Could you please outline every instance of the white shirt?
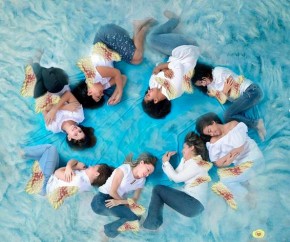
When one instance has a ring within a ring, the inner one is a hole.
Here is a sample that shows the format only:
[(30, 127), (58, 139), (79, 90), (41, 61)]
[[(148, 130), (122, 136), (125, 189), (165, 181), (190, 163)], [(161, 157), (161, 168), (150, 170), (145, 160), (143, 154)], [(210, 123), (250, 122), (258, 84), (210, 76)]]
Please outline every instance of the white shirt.
[(80, 123), (84, 120), (84, 114), (82, 106), (80, 106), (80, 108), (76, 111), (72, 112), (67, 110), (58, 110), (55, 117), (55, 120), (51, 123), (49, 125), (45, 124), (46, 125), (46, 129), (54, 133), (64, 132), (63, 131), (61, 128), (63, 123), (64, 122), (70, 120), (71, 120), (79, 124)]
[(143, 188), (146, 180), (145, 178), (136, 179), (133, 175), (131, 166), (128, 164), (123, 164), (113, 171), (112, 175), (108, 178), (105, 184), (100, 187), (99, 186), (99, 191), (105, 194), (110, 194), (112, 183), (114, 177), (117, 169), (121, 169), (122, 170), (124, 175), (120, 185), (118, 188), (117, 192), (120, 197), (125, 198), (126, 194), (132, 191), (134, 191), (140, 188)]
[(71, 182), (67, 182), (57, 178), (54, 174), (50, 177), (47, 184), (46, 189), (47, 194), (51, 193), (52, 192), (56, 189), (63, 186), (76, 186), (79, 188), (79, 192), (89, 191), (90, 190), (92, 186), (90, 182), (89, 178), (86, 173), (85, 170), (75, 170), (75, 177), (74, 175)]
[[(105, 58), (98, 54), (92, 54), (91, 56), (92, 64), (96, 67), (100, 66), (108, 67), (112, 67), (113, 69), (113, 61), (106, 60)], [(104, 89), (108, 89), (111, 86), (109, 82), (111, 79), (111, 77), (102, 77), (100, 73), (99, 73), (97, 69), (96, 70), (95, 74), (96, 72), (95, 81), (94, 79), (93, 83), (100, 83), (103, 85)]]
[(208, 184), (207, 182), (199, 184), (200, 185), (195, 186), (191, 186), (191, 182), (192, 183), (199, 177), (203, 177), (208, 175), (208, 173), (206, 169), (198, 165), (197, 162), (203, 159), (199, 156), (190, 159), (186, 161), (182, 157), (181, 161), (176, 169), (174, 170), (172, 166), (169, 162), (164, 162), (162, 166), (163, 171), (164, 171), (169, 178), (170, 179), (177, 183), (182, 182), (186, 183), (185, 184), (182, 190), (187, 194), (201, 202), (204, 207), (206, 206), (207, 194)]
[[(222, 91), (224, 87), (225, 82), (229, 76), (232, 76), (234, 80), (236, 80), (240, 77), (230, 70), (226, 68), (220, 67), (215, 67), (212, 72), (213, 81), (212, 79), (212, 81), (207, 87), (208, 90), (215, 90)], [(243, 93), (252, 83), (253, 82), (248, 79), (244, 78), (239, 90), (240, 95), (244, 94)], [(228, 97), (229, 102), (230, 101), (234, 101), (232, 99)]]
[(231, 130), (224, 136), (218, 140), (214, 143), (207, 142), (206, 145), (209, 152), (210, 160), (214, 162), (228, 154), (232, 149), (237, 148), (244, 145), (244, 149), (237, 157), (233, 162), (234, 165), (238, 165), (245, 162), (250, 161), (254, 161), (262, 158), (263, 156), (255, 141), (249, 137), (247, 133), (248, 129), (246, 125), (242, 122), (240, 122)]
[[(193, 73), (198, 58), (200, 54), (200, 51), (198, 47), (191, 45), (183, 45), (175, 48), (172, 52), (172, 56), (169, 57), (168, 62), (169, 62), (168, 67), (170, 69), (175, 73), (172, 79), (165, 77), (163, 70), (156, 75), (154, 73), (149, 80), (149, 85), (150, 89), (155, 88), (161, 88), (162, 95), (163, 93), (169, 101), (170, 100), (180, 97), (185, 91), (183, 86), (185, 75), (191, 72)], [(167, 81), (174, 90), (174, 94), (169, 95), (168, 91), (163, 85), (158, 82), (158, 78), (160, 78)]]

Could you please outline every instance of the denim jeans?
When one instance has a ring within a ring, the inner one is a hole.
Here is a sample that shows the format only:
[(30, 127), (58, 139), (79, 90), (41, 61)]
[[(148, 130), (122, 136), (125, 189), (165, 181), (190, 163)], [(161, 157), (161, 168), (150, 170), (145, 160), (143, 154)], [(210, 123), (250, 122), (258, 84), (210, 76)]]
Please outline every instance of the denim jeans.
[[(225, 112), (224, 115), (225, 122), (230, 122), (228, 121), (236, 120), (240, 122), (244, 122), (249, 128), (253, 128), (256, 129), (259, 117), (259, 112), (256, 105), (262, 98), (263, 94), (261, 89), (258, 85), (254, 84), (251, 84), (240, 97), (231, 104)], [(252, 115), (248, 115), (251, 111)]]
[(40, 195), (46, 195), (46, 186), (48, 181), (50, 177), (59, 166), (59, 156), (56, 147), (50, 144), (42, 144), (44, 145), (39, 145), (35, 146), (27, 147), (24, 148), (24, 158), (29, 159), (33, 159), (38, 160), (41, 169), (45, 177), (42, 189)]
[(116, 206), (111, 208), (107, 208), (105, 205), (105, 200), (112, 199), (113, 199), (110, 195), (99, 192), (97, 195), (95, 195), (91, 203), (92, 210), (97, 214), (105, 216), (109, 216), (113, 215), (114, 216), (119, 217), (119, 219), (104, 226), (104, 231), (107, 236), (112, 238), (116, 237), (119, 233), (117, 229), (126, 222), (129, 221), (139, 220), (140, 218), (131, 211), (127, 206), (123, 205)]
[(179, 213), (187, 217), (192, 217), (196, 216), (201, 213), (204, 209), (203, 205), (196, 199), (192, 197), (184, 192), (162, 185), (158, 185), (154, 187), (152, 193), (151, 200), (148, 211), (148, 215), (143, 224), (143, 227), (151, 230), (155, 230), (160, 227), (163, 222), (163, 210), (164, 204), (166, 204), (173, 209)]
[(133, 57), (135, 50), (136, 49), (133, 41), (130, 37), (127, 31), (119, 26), (114, 24), (107, 24), (102, 26), (101, 26), (97, 33), (96, 34), (93, 43), (94, 44), (98, 42), (101, 42), (107, 45), (107, 47), (117, 52), (121, 55), (122, 59), (128, 63), (130, 63)]
[(148, 35), (147, 40), (150, 46), (160, 52), (166, 55), (170, 56), (172, 52), (173, 49), (179, 46), (184, 45), (192, 45), (193, 41), (188, 40), (181, 34), (171, 32), (175, 29), (179, 22), (179, 19), (173, 18), (171, 18), (165, 23), (154, 28), (150, 34)]

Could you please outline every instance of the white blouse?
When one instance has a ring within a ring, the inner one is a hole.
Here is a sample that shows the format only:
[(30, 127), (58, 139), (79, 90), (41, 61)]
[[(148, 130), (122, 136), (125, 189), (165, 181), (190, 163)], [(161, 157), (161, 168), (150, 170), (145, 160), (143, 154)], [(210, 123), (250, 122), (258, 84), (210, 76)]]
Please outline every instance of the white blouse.
[(57, 178), (54, 174), (50, 177), (47, 184), (46, 189), (47, 194), (51, 193), (52, 192), (56, 189), (63, 186), (76, 186), (79, 188), (79, 192), (83, 192), (88, 191), (90, 190), (92, 186), (88, 177), (85, 171), (86, 170), (75, 170), (75, 177), (74, 175), (71, 182), (67, 182)]
[[(108, 67), (114, 67), (113, 65), (113, 61), (106, 60), (105, 58), (98, 54), (92, 54), (91, 58), (92, 62), (95, 67), (101, 66)], [(102, 77), (100, 73), (99, 73), (97, 69), (96, 70), (96, 74), (95, 78), (94, 83), (100, 83), (103, 85), (104, 89), (108, 89), (111, 86), (109, 82), (111, 79), (111, 77)]]
[(192, 183), (199, 177), (203, 177), (208, 175), (207, 169), (206, 169), (202, 167), (197, 164), (198, 161), (202, 160), (201, 156), (197, 156), (193, 158), (186, 161), (182, 158), (178, 166), (175, 170), (172, 166), (168, 161), (163, 163), (162, 167), (164, 172), (165, 172), (169, 179), (173, 180), (176, 183), (184, 182), (185, 184), (181, 191), (183, 191), (192, 197), (196, 198), (197, 200), (201, 202), (204, 207), (206, 206), (207, 194), (208, 184), (207, 182), (199, 184), (200, 185), (195, 186), (191, 186)]
[[(215, 90), (222, 91), (224, 87), (224, 85), (226, 81), (229, 76), (232, 76), (234, 80), (237, 80), (238, 79), (238, 75), (226, 68), (220, 67), (215, 67), (212, 72), (213, 81), (207, 86), (208, 91), (209, 90)], [(253, 82), (245, 78), (242, 83), (239, 90), (241, 96), (243, 93), (252, 83)], [(228, 99), (230, 101), (234, 101), (229, 98)]]
[[(154, 74), (150, 77), (149, 84), (150, 89), (155, 88), (162, 88), (161, 91), (163, 95), (165, 95), (168, 100), (171, 100), (180, 97), (184, 92), (183, 83), (185, 75), (191, 71), (193, 71), (196, 65), (197, 60), (200, 54), (200, 51), (198, 47), (191, 45), (183, 45), (175, 48), (172, 52), (172, 56), (169, 57), (168, 61), (169, 63), (167, 67), (173, 71), (174, 75), (172, 79), (165, 77), (163, 70), (156, 75)], [(172, 86), (175, 91), (173, 98), (169, 96), (165, 88), (161, 84), (156, 81), (156, 78), (161, 78), (169, 82), (169, 85)]]
[(81, 123), (84, 119), (84, 114), (82, 106), (78, 109), (78, 110), (73, 112), (66, 110), (58, 110), (56, 114), (55, 119), (53, 122), (48, 125), (46, 123), (46, 129), (54, 133), (65, 132), (61, 129), (63, 122), (70, 120), (71, 120), (77, 123), (77, 124)]
[(123, 198), (125, 198), (126, 194), (132, 191), (134, 191), (140, 188), (143, 188), (146, 180), (146, 178), (142, 178), (138, 179), (134, 178), (131, 166), (128, 164), (123, 164), (113, 171), (112, 175), (108, 178), (105, 184), (100, 187), (99, 186), (99, 191), (105, 194), (110, 194), (112, 183), (114, 177), (117, 169), (121, 169), (122, 170), (124, 175), (120, 185), (117, 190), (118, 195)]
[(234, 161), (233, 160), (234, 165), (238, 165), (244, 162), (257, 160), (263, 157), (263, 156), (255, 141), (249, 137), (247, 133), (248, 129), (246, 125), (242, 122), (240, 122), (231, 130), (224, 136), (215, 142), (214, 143), (208, 142), (206, 144), (209, 154), (210, 160), (215, 163), (217, 160), (231, 152), (232, 149), (237, 148), (244, 145), (243, 151), (238, 155)]

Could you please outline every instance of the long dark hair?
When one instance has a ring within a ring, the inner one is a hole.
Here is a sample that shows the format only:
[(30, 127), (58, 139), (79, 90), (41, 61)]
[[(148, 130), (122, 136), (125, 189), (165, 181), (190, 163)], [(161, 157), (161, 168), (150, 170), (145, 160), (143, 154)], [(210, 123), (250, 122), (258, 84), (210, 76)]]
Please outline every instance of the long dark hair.
[[(199, 62), (196, 64), (194, 76), (192, 78), (192, 83), (195, 84), (198, 80), (202, 80), (202, 78), (206, 77), (211, 79), (211, 80), (213, 79), (212, 72), (212, 71), (214, 67), (210, 65), (204, 64)], [(207, 87), (205, 86), (195, 86), (204, 93), (207, 93)]]
[(103, 97), (97, 102), (90, 96), (86, 95), (88, 91), (86, 82), (83, 79), (81, 82), (80, 81), (74, 89), (73, 87), (72, 93), (84, 108), (89, 108), (91, 109), (100, 107), (104, 105), (105, 101), (104, 97)]
[(77, 140), (74, 139), (68, 140), (68, 136), (66, 139), (67, 142), (70, 147), (75, 150), (82, 150), (84, 149), (93, 147), (96, 144), (97, 140), (96, 136), (94, 134), (94, 129), (91, 127), (87, 127), (80, 125), (78, 125), (82, 130), (84, 132), (85, 136), (83, 139)]
[(207, 161), (209, 158), (208, 154), (208, 150), (206, 148), (205, 144), (198, 134), (195, 133), (195, 132), (191, 132), (186, 135), (184, 142), (185, 143), (190, 147), (194, 146), (194, 147), (196, 154), (201, 156), (203, 160)]
[(211, 137), (212, 136), (206, 135), (203, 132), (204, 128), (212, 124), (213, 124), (213, 122), (220, 124), (224, 124), (223, 123), (219, 117), (218, 116), (218, 115), (212, 112), (209, 112), (199, 117), (196, 122), (196, 130), (200, 135), (200, 136), (204, 142), (206, 142), (210, 141)]

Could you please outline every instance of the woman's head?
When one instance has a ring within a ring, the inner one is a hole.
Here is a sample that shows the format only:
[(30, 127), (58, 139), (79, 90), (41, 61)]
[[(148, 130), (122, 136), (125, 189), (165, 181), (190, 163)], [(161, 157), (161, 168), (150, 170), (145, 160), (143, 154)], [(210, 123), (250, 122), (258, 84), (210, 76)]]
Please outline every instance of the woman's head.
[(147, 177), (154, 172), (155, 167), (157, 159), (157, 158), (149, 153), (142, 153), (134, 162), (132, 159), (132, 154), (128, 156), (127, 157), (124, 163), (126, 164), (130, 164), (133, 170), (134, 177), (138, 179)]
[(213, 78), (212, 73), (213, 68), (212, 66), (200, 63), (197, 63), (196, 67), (195, 68), (195, 73), (193, 77), (192, 76), (192, 81), (202, 92), (206, 93), (207, 91), (207, 85), (208, 85), (212, 82)]
[(89, 177), (93, 177), (91, 184), (95, 186), (101, 186), (106, 183), (107, 180), (111, 175), (114, 169), (113, 167), (109, 166), (106, 164), (101, 164), (93, 166), (92, 166), (86, 169), (88, 170), (86, 171)]
[(161, 91), (156, 88), (152, 88), (154, 89), (148, 89), (146, 93), (142, 102), (142, 107), (145, 113), (146, 113), (151, 117), (156, 119), (160, 119), (165, 117), (166, 115), (170, 113), (171, 109), (171, 103), (165, 96), (165, 99), (159, 100), (162, 99), (158, 96), (160, 96), (158, 92), (160, 92)]
[(73, 94), (82, 105), (85, 108), (97, 108), (102, 106), (105, 102), (105, 100), (103, 96), (98, 100), (100, 101), (96, 102), (91, 95), (88, 95), (88, 90), (87, 85), (85, 81), (82, 81), (78, 83), (78, 84), (72, 91)]
[(204, 143), (202, 139), (194, 132), (191, 132), (187, 134), (185, 138), (182, 152), (185, 159), (188, 159), (192, 157), (192, 156), (199, 155), (204, 159), (202, 160), (208, 160), (208, 153)]
[(77, 150), (81, 150), (87, 148), (93, 147), (96, 143), (97, 140), (94, 134), (94, 129), (90, 127), (85, 127), (81, 125), (77, 126), (78, 125), (71, 125), (67, 131), (67, 142), (70, 147)]
[(199, 134), (204, 141), (209, 141), (211, 137), (219, 135), (219, 131), (217, 125), (218, 124), (222, 124), (222, 122), (221, 120), (215, 113), (211, 112), (209, 113), (207, 113), (199, 117), (196, 122), (196, 129)]
[(94, 85), (93, 83), (89, 89), (88, 87), (88, 90), (87, 95), (92, 97), (95, 102), (98, 102), (103, 98), (104, 94), (104, 88), (102, 84), (100, 83), (94, 83)]

